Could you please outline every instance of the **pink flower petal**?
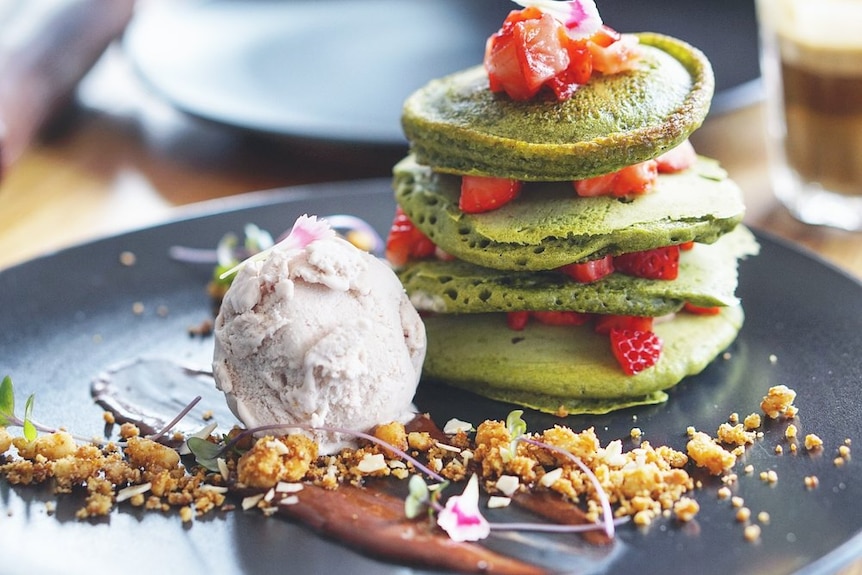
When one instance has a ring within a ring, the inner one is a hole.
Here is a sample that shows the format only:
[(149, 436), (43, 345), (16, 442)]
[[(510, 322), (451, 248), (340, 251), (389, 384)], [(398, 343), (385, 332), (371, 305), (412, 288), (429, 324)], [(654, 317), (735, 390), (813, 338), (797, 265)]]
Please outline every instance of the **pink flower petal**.
[(294, 224), (288, 236), (283, 241), (287, 243), (290, 247), (300, 248), (304, 248), (314, 241), (334, 237), (335, 233), (326, 220), (318, 220), (316, 216), (303, 215), (298, 218)]
[(437, 517), (437, 523), (449, 536), (453, 541), (477, 541), (488, 537), (490, 530), (490, 526), (478, 509), (479, 498), (478, 483), (477, 477), (472, 475), (462, 494), (458, 496), (451, 496), (447, 501), (444, 509), (440, 510)]
[(512, 0), (517, 4), (523, 7), (534, 7), (554, 17), (565, 25), (569, 36), (574, 39), (587, 38), (599, 30), (603, 23), (594, 0)]

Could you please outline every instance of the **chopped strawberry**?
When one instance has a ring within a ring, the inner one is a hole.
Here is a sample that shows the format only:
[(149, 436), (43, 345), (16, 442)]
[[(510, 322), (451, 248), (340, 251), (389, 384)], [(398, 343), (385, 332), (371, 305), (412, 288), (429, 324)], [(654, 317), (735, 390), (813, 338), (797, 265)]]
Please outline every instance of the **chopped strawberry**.
[(614, 258), (614, 265), (616, 270), (625, 274), (648, 279), (654, 279), (671, 280), (677, 278), (679, 267), (679, 255), (680, 249), (678, 245), (674, 245), (619, 255)]
[(626, 374), (634, 375), (656, 364), (661, 354), (662, 343), (660, 338), (651, 331), (645, 331), (622, 329), (611, 329), (609, 336), (612, 353)]
[(694, 248), (695, 241), (688, 241), (680, 244), (679, 243), (680, 250), (684, 251), (688, 251)]
[(479, 213), (494, 210), (511, 201), (519, 195), (522, 187), (522, 182), (512, 179), (476, 176), (466, 176), (462, 176), (461, 191), (459, 202), (459, 208), (465, 213)]
[(685, 302), (684, 306), (684, 310), (687, 312), (699, 315), (718, 315), (721, 311), (721, 307), (717, 306), (698, 306), (689, 302)]
[(430, 257), (435, 254), (436, 247), (433, 242), (418, 229), (414, 225), (399, 206), (396, 211), (387, 240), (385, 254), (387, 259), (393, 266), (398, 267), (405, 265), (410, 259), (421, 259)]
[(581, 197), (595, 197), (605, 195), (614, 195), (614, 184), (616, 176), (616, 172), (608, 174), (602, 175), (586, 179), (573, 181), (573, 186), (577, 195)]
[(588, 43), (592, 59), (593, 70), (607, 75), (619, 73), (633, 69), (641, 57), (641, 52), (638, 37), (631, 35), (622, 35), (615, 32), (617, 39), (609, 43), (606, 41), (613, 35), (601, 30)]
[(617, 179), (615, 183), (615, 195), (620, 196), (634, 194), (641, 194), (646, 193), (652, 190), (657, 180), (657, 163), (653, 160), (648, 160), (624, 168), (617, 172)]
[(591, 283), (599, 280), (614, 272), (613, 261), (613, 257), (609, 255), (601, 258), (580, 263), (573, 263), (560, 267), (558, 270), (580, 283)]
[(563, 72), (546, 81), (546, 85), (555, 93), (558, 101), (568, 100), (580, 86), (588, 82), (592, 74), (592, 58), (586, 41), (569, 41), (566, 46), (569, 57), (569, 65)]
[(495, 92), (504, 91), (514, 100), (527, 100), (536, 95), (546, 81), (566, 70), (570, 62), (566, 47), (567, 37), (564, 25), (550, 15), (537, 10), (532, 11), (529, 9), (510, 14), (499, 31), (489, 38), (486, 47), (485, 66), (489, 77), (490, 89)]
[(596, 333), (605, 335), (609, 334), (612, 329), (618, 329), (642, 331), (651, 331), (653, 324), (653, 318), (646, 316), (635, 316), (604, 314), (598, 314), (595, 319), (594, 330)]
[(514, 312), (507, 312), (506, 316), (507, 326), (514, 331), (522, 331), (526, 326), (531, 318), (535, 319), (540, 323), (553, 326), (579, 326), (588, 323), (592, 317), (591, 314), (569, 311), (518, 311)]
[[(511, 12), (498, 32), (487, 40), (484, 60), (491, 92), (504, 92), (515, 100), (527, 100), (533, 98), (544, 88), (550, 89), (560, 101), (568, 99), (580, 85), (587, 83), (593, 71), (592, 54), (588, 40), (568, 26), (577, 22), (563, 22), (535, 7)], [(592, 30), (594, 22), (582, 21), (587, 30)], [(581, 14), (582, 19), (589, 19), (587, 14)]]
[(589, 41), (601, 47), (607, 48), (612, 44), (620, 40), (621, 36), (619, 32), (607, 25), (602, 25), (589, 39)]
[(525, 328), (529, 321), (530, 313), (529, 311), (518, 311), (514, 312), (507, 312), (506, 317), (508, 328), (514, 331), (521, 331)]
[(657, 180), (657, 164), (655, 160), (647, 160), (647, 161), (625, 167), (618, 171), (603, 175), (573, 182), (574, 189), (580, 197), (592, 197), (604, 195), (609, 195), (619, 197), (642, 194), (651, 191)]
[(658, 170), (659, 173), (672, 173), (682, 171), (689, 168), (695, 164), (697, 160), (697, 154), (689, 140), (687, 138), (683, 143), (662, 154), (656, 158)]
[(548, 325), (561, 326), (576, 326), (585, 324), (592, 318), (591, 314), (582, 313), (571, 311), (532, 311), (529, 315), (541, 323)]

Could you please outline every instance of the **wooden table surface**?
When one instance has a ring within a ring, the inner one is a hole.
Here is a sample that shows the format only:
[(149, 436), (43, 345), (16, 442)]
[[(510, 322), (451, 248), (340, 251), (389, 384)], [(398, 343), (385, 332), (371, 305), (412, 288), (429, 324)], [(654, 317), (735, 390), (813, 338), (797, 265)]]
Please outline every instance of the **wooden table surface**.
[[(137, 81), (119, 50), (114, 46), (83, 81), (76, 101), (41, 139), (30, 148), (0, 180), (0, 269), (78, 242), (152, 224), (177, 215), (194, 203), (296, 184), (389, 175), (391, 167), (404, 150), (339, 148), (268, 138), (195, 119), (177, 111), (149, 92)], [(709, 119), (691, 139), (700, 153), (718, 158), (743, 189), (748, 207), (746, 222), (754, 228), (767, 231), (800, 244), (862, 280), (862, 235), (804, 225), (793, 220), (777, 203), (770, 191), (765, 169), (764, 124), (760, 105), (753, 105)], [(862, 575), (862, 563), (850, 565), (841, 573)]]

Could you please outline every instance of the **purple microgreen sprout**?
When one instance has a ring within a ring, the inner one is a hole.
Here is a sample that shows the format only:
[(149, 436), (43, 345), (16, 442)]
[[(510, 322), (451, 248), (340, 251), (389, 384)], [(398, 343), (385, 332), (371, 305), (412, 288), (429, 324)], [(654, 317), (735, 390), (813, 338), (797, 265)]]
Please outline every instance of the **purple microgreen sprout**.
[(0, 426), (5, 426), (22, 427), (24, 438), (28, 441), (32, 441), (36, 439), (39, 431), (48, 432), (54, 432), (56, 430), (37, 423), (32, 420), (32, 415), (35, 399), (34, 393), (30, 395), (25, 402), (24, 413), (23, 417), (18, 417), (15, 413), (15, 402), (13, 382), (10, 376), (6, 375), (0, 383)]
[(193, 400), (188, 403), (175, 417), (174, 419), (162, 428), (162, 430), (148, 436), (146, 438), (156, 442), (164, 436), (192, 410), (196, 404), (200, 402), (202, 398), (201, 396), (196, 396)]
[[(15, 399), (13, 382), (11, 377), (6, 375), (0, 383), (0, 427), (21, 427), (25, 440), (32, 442), (37, 438), (39, 432), (46, 433), (58, 433), (60, 429), (38, 423), (31, 418), (35, 404), (35, 394), (29, 395), (25, 403), (23, 417), (18, 417), (15, 413)], [(180, 420), (186, 416), (201, 399), (200, 395), (189, 403), (178, 415), (159, 432), (145, 437), (156, 442), (169, 432)], [(103, 445), (104, 443), (92, 438), (86, 438), (72, 434), (73, 439), (90, 443)]]
[[(202, 444), (215, 445), (203, 438), (188, 438), (188, 446), (199, 463), (208, 469), (212, 470), (207, 464), (212, 463), (235, 446), (240, 441), (247, 436), (272, 431), (282, 431), (294, 429), (313, 433), (317, 432), (342, 434), (365, 440), (380, 446), (402, 459), (409, 462), (422, 473), (440, 483), (447, 483), (446, 479), (423, 464), (411, 455), (387, 442), (365, 432), (332, 426), (315, 426), (300, 424), (273, 424), (243, 430), (222, 446), (215, 446), (219, 449), (215, 452), (209, 447)], [(199, 459), (199, 454), (203, 456), (203, 460)]]
[(405, 516), (410, 519), (418, 517), (425, 508), (430, 516), (437, 512), (437, 523), (455, 541), (472, 541), (486, 537), (490, 530), (511, 531), (537, 531), (563, 533), (585, 532), (603, 529), (609, 538), (614, 538), (616, 524), (624, 523), (628, 519), (614, 520), (609, 500), (597, 477), (580, 459), (563, 449), (525, 436), (528, 427), (522, 417), (523, 410), (513, 410), (507, 417), (506, 425), (512, 439), (509, 448), (510, 455), (514, 455), (518, 442), (525, 442), (560, 454), (574, 463), (588, 476), (602, 505), (604, 521), (600, 523), (592, 523), (576, 525), (559, 525), (535, 523), (490, 523), (485, 520), (478, 508), (478, 479), (473, 475), (461, 495), (450, 496), (444, 506), (438, 501), (449, 482), (410, 455), (385, 441), (367, 433), (337, 427), (290, 424), (270, 425), (244, 430), (222, 446), (200, 437), (190, 437), (186, 443), (199, 464), (212, 471), (218, 471), (218, 459), (247, 435), (279, 430), (295, 429), (311, 432), (339, 433), (367, 440), (380, 446), (411, 464), (424, 475), (438, 483), (429, 487), (421, 475), (412, 475), (408, 485), (409, 492), (405, 502)]
[[(177, 261), (193, 264), (215, 264), (214, 281), (230, 285), (232, 274), (243, 260), (253, 257), (271, 248), (275, 242), (269, 232), (253, 224), (247, 224), (244, 229), (244, 238), (241, 245), (237, 235), (231, 232), (224, 234), (215, 249), (180, 246), (170, 246), (168, 256)], [(369, 223), (355, 216), (343, 214), (334, 214), (322, 218), (339, 234), (359, 248), (380, 257), (385, 247), (385, 242)], [(289, 235), (289, 231), (278, 238), (278, 243)]]
[(591, 469), (572, 453), (564, 449), (526, 436), (526, 423), (522, 418), (523, 410), (514, 410), (507, 416), (507, 428), (512, 438), (513, 447), (511, 447), (513, 455), (515, 451), (514, 444), (520, 441), (557, 453), (577, 465), (588, 478), (595, 489), (596, 495), (602, 507), (604, 520), (604, 529), (609, 538), (614, 538), (614, 522), (610, 502), (600, 482)]

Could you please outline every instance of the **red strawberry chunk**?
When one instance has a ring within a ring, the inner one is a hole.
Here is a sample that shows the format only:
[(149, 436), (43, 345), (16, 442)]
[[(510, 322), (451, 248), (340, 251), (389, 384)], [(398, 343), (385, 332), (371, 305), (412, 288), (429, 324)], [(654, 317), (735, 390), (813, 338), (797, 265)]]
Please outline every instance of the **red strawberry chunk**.
[(659, 156), (656, 158), (659, 173), (671, 173), (681, 171), (689, 168), (695, 164), (697, 160), (697, 155), (692, 145), (689, 140), (685, 140), (683, 143)]
[(541, 323), (548, 325), (561, 326), (576, 326), (585, 324), (592, 318), (591, 314), (569, 311), (534, 311), (529, 314)]
[(569, 311), (517, 311), (513, 312), (507, 312), (506, 316), (507, 326), (514, 331), (523, 331), (531, 318), (536, 320), (540, 323), (553, 326), (579, 326), (588, 323), (592, 318), (592, 314)]
[(647, 250), (619, 255), (614, 258), (614, 266), (616, 270), (622, 273), (648, 279), (672, 280), (677, 278), (679, 269), (679, 257), (680, 249), (678, 245), (673, 245)]
[(529, 100), (544, 90), (550, 90), (559, 101), (567, 99), (582, 85), (588, 83), (593, 71), (593, 53), (595, 49), (602, 53), (602, 65), (620, 70), (630, 68), (632, 63), (621, 62), (621, 58), (631, 60), (630, 50), (622, 50), (618, 47), (629, 42), (618, 41), (621, 36), (606, 26), (587, 39), (577, 35), (570, 35), (567, 25), (534, 6), (510, 12), (499, 31), (492, 35), (486, 43), (484, 63), (489, 79), (489, 86), (492, 92), (504, 92), (513, 100)]
[(645, 316), (635, 316), (604, 314), (598, 314), (595, 319), (594, 330), (597, 333), (607, 335), (613, 329), (618, 329), (644, 331), (651, 331), (653, 324), (653, 318)]
[(522, 181), (504, 178), (473, 176), (464, 175), (462, 179), (459, 207), (464, 213), (481, 213), (496, 209), (510, 202), (518, 196), (522, 187)]
[(529, 311), (518, 311), (514, 312), (507, 312), (506, 317), (508, 328), (514, 331), (521, 331), (525, 328), (529, 321), (530, 313)]
[(609, 255), (601, 258), (580, 263), (574, 263), (563, 266), (558, 270), (580, 283), (591, 283), (599, 280), (614, 272), (613, 256)]
[(609, 75), (632, 70), (639, 61), (641, 56), (641, 52), (638, 41), (634, 36), (625, 36), (606, 47), (602, 47), (594, 43), (589, 43), (592, 59), (593, 69), (597, 72)]
[(592, 197), (606, 195), (618, 197), (643, 194), (652, 190), (656, 183), (658, 174), (657, 169), (657, 163), (654, 159), (625, 167), (618, 171), (603, 175), (573, 182), (574, 189), (578, 196), (585, 197)]
[(546, 81), (565, 71), (569, 65), (569, 55), (565, 45), (566, 35), (564, 26), (549, 14), (529, 12), (525, 10), (520, 13), (513, 12), (498, 32), (489, 38), (486, 48), (485, 65), (489, 78), (490, 89), (495, 92), (504, 91), (514, 100), (527, 100), (536, 95)]
[(718, 315), (721, 311), (721, 307), (717, 306), (700, 306), (693, 304), (689, 302), (684, 302), (684, 310), (687, 312), (699, 315)]
[(661, 354), (662, 343), (660, 338), (651, 331), (645, 331), (622, 329), (611, 329), (610, 334), (611, 351), (625, 373), (629, 375), (634, 375), (656, 364)]
[(387, 259), (393, 266), (398, 267), (402, 266), (412, 259), (421, 259), (433, 256), (436, 250), (436, 245), (412, 223), (400, 206), (398, 206), (388, 235), (385, 253)]

